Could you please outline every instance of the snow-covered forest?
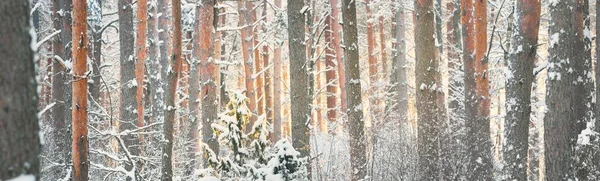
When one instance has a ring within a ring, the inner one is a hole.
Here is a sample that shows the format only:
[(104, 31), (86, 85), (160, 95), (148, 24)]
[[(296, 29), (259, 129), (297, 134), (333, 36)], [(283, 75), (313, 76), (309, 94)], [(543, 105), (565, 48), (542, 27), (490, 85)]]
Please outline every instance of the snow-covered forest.
[(600, 180), (600, 105), (596, 102), (600, 94), (600, 17), (600, 1), (580, 0), (177, 0), (0, 0), (0, 180), (19, 181), (109, 181), (264, 180), (348, 180), (357, 181), (438, 180)]

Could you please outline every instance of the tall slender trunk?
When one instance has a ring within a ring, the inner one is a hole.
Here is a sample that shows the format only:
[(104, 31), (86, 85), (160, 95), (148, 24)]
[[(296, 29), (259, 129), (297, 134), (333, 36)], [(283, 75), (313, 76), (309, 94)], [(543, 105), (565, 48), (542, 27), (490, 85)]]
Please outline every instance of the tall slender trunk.
[[(195, 12), (194, 32), (191, 40), (187, 45), (193, 46), (192, 51), (192, 57), (190, 61), (189, 84), (189, 112), (187, 122), (189, 122), (189, 127), (183, 127), (187, 135), (185, 142), (186, 144), (186, 151), (188, 155), (186, 157), (189, 161), (185, 166), (185, 174), (191, 176), (196, 168), (199, 168), (196, 161), (199, 155), (200, 147), (199, 143), (200, 139), (199, 135), (200, 121), (199, 115), (200, 109), (200, 100), (202, 99), (200, 95), (200, 89), (204, 87), (200, 85), (200, 76), (202, 67), (201, 62), (201, 55), (208, 53), (209, 49), (202, 49), (201, 44), (205, 42), (201, 41), (206, 38), (204, 34), (201, 34), (202, 26), (206, 25), (202, 23), (207, 20), (200, 16), (205, 12), (201, 4), (197, 4), (195, 9), (196, 13)], [(179, 124), (183, 126), (185, 124)]]
[[(89, 87), (90, 95), (95, 101), (100, 102), (100, 91), (102, 86), (101, 79), (100, 71), (102, 52), (102, 37), (103, 33), (101, 29), (102, 29), (102, 23), (94, 23), (92, 37), (93, 42), (92, 44), (93, 48), (90, 53), (92, 54), (92, 73), (93, 71), (92, 82)], [(92, 0), (97, 2), (100, 9), (100, 13), (102, 13), (102, 0)], [(102, 21), (102, 16), (99, 16), (100, 22)]]
[(87, 118), (88, 104), (87, 74), (87, 23), (86, 0), (82, 0), (73, 2), (73, 29), (72, 34), (73, 42), (72, 47), (73, 69), (72, 89), (73, 93), (72, 112), (72, 152), (73, 172), (72, 176), (74, 181), (88, 181), (88, 171), (89, 167), (88, 154), (89, 141), (88, 140), (88, 122)]
[[(263, 67), (264, 69), (262, 58), (260, 51), (259, 44), (259, 28), (260, 24), (256, 22), (261, 21), (257, 19), (258, 10), (257, 3), (253, 2), (249, 2), (247, 8), (249, 13), (251, 13), (251, 21), (247, 23), (252, 26), (250, 27), (253, 31), (252, 34), (253, 40), (252, 44), (253, 58), (254, 74), (256, 81), (255, 87), (256, 111), (256, 115), (259, 116), (263, 115), (265, 112), (265, 106), (264, 102), (265, 98), (263, 93), (264, 85), (264, 74), (259, 72), (263, 72)], [(255, 23), (257, 23), (257, 26), (254, 26)]]
[(175, 118), (175, 101), (177, 85), (178, 80), (181, 73), (182, 65), (182, 36), (181, 13), (181, 0), (172, 0), (172, 33), (173, 31), (172, 46), (171, 67), (167, 79), (168, 79), (167, 90), (165, 98), (166, 107), (165, 112), (163, 135), (166, 139), (162, 146), (161, 178), (164, 181), (171, 181), (173, 178), (172, 157), (173, 147), (173, 134)]
[(472, 180), (477, 178), (487, 180), (492, 179), (492, 167), (490, 131), (489, 118), (489, 79), (487, 67), (487, 57), (484, 57), (487, 50), (487, 16), (486, 12), (487, 2), (480, 0), (463, 0), (461, 3), (463, 30), (463, 53), (465, 89), (465, 124), (467, 132), (466, 142), (468, 155), (468, 159), (467, 170), (473, 170), (467, 173), (467, 179)]
[[(262, 54), (263, 66), (266, 70), (264, 70), (264, 92), (265, 106), (266, 122), (273, 124), (273, 106), (272, 81), (273, 83), (272, 74), (272, 69), (270, 68), (269, 53), (269, 43), (263, 43), (261, 54)], [(268, 4), (265, 0), (262, 4), (262, 19), (263, 23), (261, 24), (266, 24), (269, 20), (267, 12), (268, 10)], [(262, 33), (266, 35), (267, 31), (268, 31), (267, 27), (263, 25), (262, 28)], [(274, 143), (278, 140), (270, 140)]]
[(351, 169), (353, 172), (351, 176), (351, 181), (360, 180), (366, 178), (367, 163), (366, 152), (365, 137), (363, 115), (363, 109), (361, 101), (361, 94), (359, 56), (358, 35), (356, 17), (356, 2), (353, 0), (342, 0), (343, 25), (343, 35), (345, 47), (344, 51), (345, 65), (345, 70), (347, 70), (346, 79), (350, 81), (345, 82), (349, 97), (347, 97), (348, 105), (351, 108), (347, 110), (349, 131), (350, 135), (350, 155)]
[(295, 100), (291, 103), (292, 127), (292, 135), (293, 145), (300, 153), (302, 157), (308, 158), (307, 166), (308, 178), (311, 178), (310, 149), (310, 135), (311, 105), (312, 99), (310, 91), (308, 88), (313, 83), (309, 81), (309, 76), (310, 72), (309, 67), (309, 60), (307, 60), (305, 38), (305, 6), (303, 0), (299, 0), (297, 1), (289, 1), (287, 10), (288, 24), (289, 51), (290, 75), (290, 95), (292, 100)]
[(582, 35), (583, 31), (578, 31), (578, 29), (583, 27), (583, 13), (579, 10), (577, 1), (572, 1), (563, 1), (550, 4), (550, 16), (551, 16), (548, 35), (550, 35), (548, 77), (547, 83), (546, 98), (547, 111), (544, 120), (545, 167), (546, 178), (552, 178), (565, 180), (574, 178), (573, 167), (573, 162), (575, 155), (574, 151), (578, 134), (585, 128), (584, 114), (580, 110), (585, 102), (581, 99), (585, 94), (583, 88), (583, 81), (577, 81), (584, 71), (583, 66), (585, 62), (583, 56), (585, 49), (583, 43), (578, 40)]
[[(120, 7), (118, 11), (119, 18), (120, 60), (120, 74), (121, 96), (120, 107), (121, 119), (120, 130), (122, 131), (135, 129), (137, 117), (136, 106), (136, 89), (138, 85), (135, 79), (135, 72), (134, 45), (133, 12), (131, 0), (119, 0), (118, 2)], [(136, 136), (130, 134), (122, 136), (125, 143), (132, 155), (139, 155), (138, 141)], [(127, 165), (129, 170), (133, 165)]]
[(38, 85), (36, 78), (36, 72), (34, 55), (36, 50), (31, 46), (35, 41), (35, 31), (30, 23), (30, 9), (29, 1), (0, 1), (0, 10), (3, 14), (0, 18), (0, 55), (2, 59), (0, 63), (0, 171), (0, 180), (7, 180), (22, 175), (29, 175), (27, 179), (38, 180), (40, 176), (40, 162), (39, 158), (40, 150), (40, 129), (37, 115), (38, 95), (37, 91)]
[(49, 157), (55, 162), (64, 164), (64, 165), (51, 170), (49, 174), (43, 175), (44, 179), (53, 180), (58, 180), (68, 173), (66, 171), (69, 166), (67, 164), (71, 158), (71, 146), (69, 142), (70, 138), (69, 132), (71, 121), (71, 112), (68, 108), (71, 104), (71, 87), (69, 80), (68, 70), (65, 65), (61, 64), (57, 59), (65, 61), (70, 61), (71, 54), (71, 50), (68, 46), (71, 41), (71, 21), (72, 23), (71, 13), (60, 13), (63, 12), (71, 12), (72, 8), (72, 0), (53, 0), (53, 19), (54, 29), (61, 30), (60, 35), (55, 38), (53, 42), (54, 59), (52, 65), (53, 76), (52, 87), (52, 102), (56, 102), (51, 111), (51, 129), (49, 138), (53, 138), (47, 142), (48, 152), (53, 156)]
[[(252, 56), (253, 50), (252, 27), (252, 20), (251, 16), (250, 11), (252, 7), (251, 3), (244, 1), (237, 1), (239, 16), (238, 26), (245, 26), (241, 30), (242, 49), (242, 53), (244, 69), (245, 81), (246, 95), (249, 99), (248, 107), (253, 114), (257, 113), (256, 112), (256, 101), (253, 76), (254, 70), (254, 65)], [(250, 123), (246, 128), (246, 132), (250, 131), (250, 129), (253, 124), (255, 120), (255, 116), (252, 116)]]
[(437, 53), (431, 53), (430, 51), (435, 49), (436, 39), (435, 41), (434, 7), (433, 0), (417, 0), (415, 3), (416, 16), (415, 17), (415, 44), (416, 66), (415, 85), (419, 87), (416, 91), (416, 102), (418, 117), (418, 150), (419, 156), (418, 167), (420, 180), (439, 180), (440, 174), (437, 173), (440, 169), (438, 164), (440, 148), (438, 142), (440, 135), (440, 127), (442, 120), (439, 120), (437, 114), (439, 107), (437, 100), (438, 88), (436, 85), (437, 82), (439, 58)]
[[(220, 102), (223, 107), (229, 102), (229, 98), (227, 94), (227, 92), (228, 88), (226, 84), (227, 77), (225, 70), (229, 67), (227, 66), (221, 68), (220, 75), (220, 85), (219, 83), (220, 89)], [(226, 44), (227, 43), (223, 42), (228, 35), (227, 31), (218, 31), (216, 37), (217, 35), (219, 43), (221, 44), (219, 52), (220, 52), (219, 58), (216, 60), (220, 60), (222, 61), (227, 54), (226, 48)], [(224, 26), (227, 22), (227, 14), (222, 14), (219, 18), (219, 26)], [(219, 14), (220, 10), (216, 9), (215, 13)], [(230, 56), (227, 56), (227, 59), (230, 60)], [(217, 56), (217, 54), (214, 55)]]
[(162, 84), (159, 80), (156, 80), (160, 73), (160, 69), (159, 58), (160, 58), (158, 34), (158, 6), (157, 4), (158, 0), (150, 0), (149, 6), (148, 8), (149, 12), (148, 17), (148, 47), (147, 51), (148, 57), (146, 64), (148, 69), (149, 86), (147, 89), (148, 94), (144, 96), (147, 97), (146, 101), (150, 106), (147, 107), (151, 110), (148, 110), (150, 119), (147, 120), (149, 125), (153, 122), (157, 122), (162, 119), (157, 119), (153, 113), (155, 109), (159, 109), (155, 105), (157, 100), (155, 96), (158, 88), (160, 88)]
[(513, 22), (516, 30), (512, 38), (512, 48), (508, 65), (508, 69), (510, 73), (506, 81), (506, 113), (504, 125), (504, 134), (506, 141), (503, 147), (504, 169), (504, 174), (507, 180), (527, 180), (527, 158), (523, 155), (527, 155), (529, 144), (529, 130), (531, 110), (531, 90), (534, 79), (534, 75), (533, 71), (536, 58), (536, 52), (541, 9), (541, 4), (539, 0), (517, 1), (516, 6), (517, 19)]
[(379, 34), (380, 58), (381, 66), (380, 79), (384, 81), (387, 77), (387, 57), (386, 44), (385, 27), (384, 29), (385, 21), (384, 16), (380, 15), (379, 18), (378, 23), (379, 27), (378, 27)]
[[(135, 68), (136, 88), (136, 98), (137, 122), (137, 126), (140, 127), (144, 126), (144, 100), (144, 85), (145, 68), (145, 64), (147, 56), (147, 51), (146, 42), (147, 38), (148, 18), (148, 0), (137, 0), (138, 7), (136, 12), (137, 14), (137, 29), (135, 42), (136, 50), (137, 55), (135, 63)], [(142, 140), (144, 138), (140, 135), (140, 143)]]
[[(271, 137), (271, 142), (275, 142), (281, 139), (283, 129), (282, 124), (282, 107), (281, 109), (282, 103), (281, 98), (283, 94), (281, 83), (283, 81), (282, 77), (281, 46), (283, 45), (278, 45), (274, 48), (273, 53), (273, 88), (274, 92), (273, 99), (273, 111), (274, 117), (273, 122), (273, 128), (274, 130)], [(282, 8), (281, 0), (275, 0), (274, 5), (278, 8)]]
[[(217, 121), (218, 117), (219, 105), (217, 101), (217, 95), (218, 91), (217, 86), (218, 66), (213, 58), (214, 54), (215, 37), (216, 25), (214, 10), (215, 0), (204, 0), (200, 6), (200, 13), (197, 14), (197, 19), (201, 20), (199, 28), (196, 32), (200, 35), (199, 41), (199, 48), (193, 49), (200, 52), (195, 53), (200, 61), (202, 66), (201, 81), (202, 85), (201, 98), (202, 112), (201, 116), (202, 126), (202, 142), (207, 144), (211, 150), (218, 154), (219, 150), (217, 139), (213, 134), (211, 124)], [(208, 167), (208, 161), (204, 161), (204, 167)], [(204, 160), (208, 160), (208, 154), (205, 154)]]
[[(333, 26), (336, 22), (332, 15), (328, 15), (325, 20), (325, 41), (326, 45), (325, 50), (326, 81), (327, 111), (327, 117), (328, 121), (335, 122), (337, 117), (336, 104), (336, 93), (337, 95), (336, 79), (335, 81), (336, 76), (335, 67), (336, 69), (335, 55), (336, 47), (334, 47), (334, 42), (335, 40), (333, 35), (334, 33)], [(338, 8), (334, 4), (330, 4), (330, 11), (333, 11), (333, 8)]]
[(331, 17), (333, 18), (331, 26), (332, 30), (332, 45), (335, 49), (335, 56), (337, 64), (338, 83), (340, 95), (339, 97), (340, 101), (340, 110), (337, 110), (341, 113), (345, 113), (347, 110), (347, 97), (346, 84), (345, 67), (345, 63), (343, 58), (344, 52), (340, 45), (341, 45), (341, 40), (340, 36), (342, 28), (339, 23), (339, 18), (341, 18), (340, 14), (340, 10), (338, 8), (338, 0), (328, 0), (332, 8)]
[(169, 31), (170, 23), (170, 19), (168, 15), (168, 4), (169, 0), (157, 0), (157, 12), (156, 16), (158, 23), (157, 27), (158, 37), (156, 43), (158, 47), (158, 58), (153, 61), (154, 66), (150, 67), (152, 72), (151, 81), (151, 85), (155, 86), (157, 91), (152, 91), (153, 106), (152, 111), (152, 116), (153, 120), (158, 121), (164, 120), (165, 106), (165, 93), (167, 88), (163, 78), (167, 78), (169, 56), (168, 51), (168, 45), (170, 41)]
[(446, 49), (448, 60), (449, 83), (448, 90), (448, 120), (443, 123), (444, 128), (443, 133), (443, 137), (445, 141), (442, 142), (442, 159), (445, 159), (443, 167), (443, 176), (444, 180), (455, 180), (465, 176), (465, 168), (464, 164), (465, 158), (465, 147), (464, 143), (465, 139), (464, 120), (465, 116), (464, 103), (464, 74), (461, 59), (461, 52), (462, 48), (461, 37), (461, 17), (460, 0), (452, 0), (447, 3), (447, 9), (451, 16), (446, 25), (447, 29), (447, 40)]
[(369, 91), (370, 113), (372, 122), (376, 120), (380, 113), (379, 108), (379, 98), (377, 93), (378, 91), (378, 64), (376, 56), (374, 51), (376, 47), (375, 42), (375, 37), (373, 28), (373, 16), (371, 10), (371, 4), (370, 0), (365, 0), (366, 6), (366, 10), (367, 20), (366, 24), (367, 44), (367, 54), (369, 66)]

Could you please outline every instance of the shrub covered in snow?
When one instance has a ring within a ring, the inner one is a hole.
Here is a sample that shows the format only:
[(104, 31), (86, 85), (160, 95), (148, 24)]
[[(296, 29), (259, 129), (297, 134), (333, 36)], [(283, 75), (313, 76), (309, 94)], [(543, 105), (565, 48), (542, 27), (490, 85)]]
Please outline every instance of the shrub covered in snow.
[(203, 178), (218, 178), (224, 180), (305, 180), (307, 174), (304, 162), (304, 160), (299, 158), (300, 154), (292, 146), (287, 140), (282, 140), (276, 143), (274, 148), (270, 148), (271, 144), (268, 139), (270, 127), (269, 123), (267, 123), (264, 115), (259, 116), (249, 131), (245, 131), (250, 119), (253, 115), (246, 105), (248, 100), (241, 92), (230, 93), (231, 97), (229, 102), (226, 107), (226, 111), (219, 115), (219, 122), (212, 125), (215, 133), (218, 137), (220, 146), (229, 149), (222, 155), (217, 155), (206, 145), (202, 146), (208, 156), (209, 168), (202, 171)]

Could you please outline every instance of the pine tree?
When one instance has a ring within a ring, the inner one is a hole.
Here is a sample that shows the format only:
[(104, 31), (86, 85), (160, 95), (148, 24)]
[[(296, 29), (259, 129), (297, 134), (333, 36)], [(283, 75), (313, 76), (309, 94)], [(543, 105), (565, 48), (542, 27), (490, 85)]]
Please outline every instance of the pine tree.
[(0, 48), (0, 56), (4, 58), (0, 62), (0, 118), (0, 170), (0, 180), (7, 180), (24, 174), (25, 179), (36, 180), (40, 178), (40, 162), (39, 157), (40, 149), (40, 131), (37, 113), (38, 98), (35, 62), (34, 56), (36, 47), (32, 47), (32, 42), (35, 42), (35, 31), (30, 23), (30, 12), (29, 1), (0, 1), (0, 12), (4, 12), (0, 19), (0, 41), (3, 45)]

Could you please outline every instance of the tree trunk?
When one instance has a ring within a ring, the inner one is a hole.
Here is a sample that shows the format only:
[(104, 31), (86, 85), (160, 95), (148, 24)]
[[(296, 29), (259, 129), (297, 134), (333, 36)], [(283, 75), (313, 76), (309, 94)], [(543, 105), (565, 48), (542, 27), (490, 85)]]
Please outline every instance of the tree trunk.
[[(144, 78), (146, 70), (145, 69), (145, 64), (147, 56), (146, 39), (147, 41), (148, 15), (148, 0), (137, 0), (137, 30), (135, 42), (136, 50), (137, 55), (135, 63), (135, 69), (136, 89), (136, 93), (137, 127), (143, 127), (145, 123), (144, 118), (144, 101)], [(140, 147), (140, 151), (144, 147), (143, 138), (140, 134), (138, 141), (141, 142)]]
[(467, 170), (473, 170), (468, 172), (467, 176), (467, 180), (480, 179), (488, 180), (492, 179), (492, 167), (490, 131), (489, 118), (489, 84), (487, 66), (487, 59), (484, 54), (487, 50), (487, 26), (486, 1), (477, 1), (463, 0), (461, 3), (463, 30), (463, 57), (465, 76), (465, 124), (467, 132), (466, 141), (468, 156)]
[[(202, 87), (201, 98), (202, 112), (201, 116), (202, 124), (202, 142), (207, 144), (211, 150), (218, 154), (219, 150), (217, 139), (213, 134), (211, 124), (217, 122), (218, 118), (219, 106), (217, 99), (218, 90), (217, 86), (218, 66), (213, 58), (214, 54), (215, 36), (216, 26), (214, 10), (215, 0), (204, 0), (200, 6), (199, 13), (197, 15), (200, 25), (196, 31), (200, 36), (198, 39), (199, 47), (194, 49), (195, 55), (202, 65), (201, 78)], [(205, 154), (204, 168), (208, 167), (208, 154)]]
[(509, 75), (506, 81), (506, 113), (504, 127), (505, 145), (503, 146), (504, 170), (504, 175), (508, 178), (502, 178), (508, 180), (527, 180), (527, 157), (523, 156), (527, 154), (529, 145), (528, 141), (529, 135), (529, 127), (531, 111), (531, 90), (534, 79), (533, 71), (536, 58), (536, 50), (539, 27), (541, 8), (541, 4), (539, 0), (517, 1), (516, 6), (517, 19), (514, 22), (516, 30), (512, 38), (512, 48), (508, 65)]
[(88, 128), (87, 119), (88, 103), (87, 74), (87, 24), (86, 0), (82, 0), (73, 2), (73, 29), (72, 34), (73, 42), (72, 47), (73, 69), (72, 89), (73, 93), (72, 112), (72, 154), (73, 172), (72, 176), (74, 181), (88, 181), (88, 171), (89, 167), (88, 154), (89, 141), (88, 140)]
[(416, 66), (415, 84), (418, 88), (416, 91), (416, 100), (418, 119), (418, 159), (419, 180), (439, 180), (440, 174), (436, 173), (440, 170), (438, 162), (440, 149), (438, 142), (440, 134), (440, 123), (444, 120), (439, 120), (437, 116), (438, 108), (437, 99), (438, 89), (436, 85), (436, 79), (439, 71), (438, 66), (439, 61), (437, 53), (429, 52), (436, 49), (435, 43), (434, 5), (432, 0), (417, 0), (415, 3), (416, 16), (415, 17), (415, 44)]
[[(283, 45), (277, 45), (273, 51), (273, 88), (274, 92), (273, 99), (273, 115), (274, 113), (273, 128), (274, 130), (271, 137), (271, 141), (274, 143), (281, 139), (282, 133), (282, 112), (281, 103), (282, 105), (281, 97), (283, 94), (281, 83), (283, 81), (282, 77), (281, 46)], [(274, 3), (277, 8), (282, 8), (281, 0), (275, 0)]]
[[(333, 29), (333, 25), (337, 23), (332, 15), (328, 15), (325, 20), (325, 39), (326, 47), (325, 53), (326, 79), (327, 113), (327, 117), (328, 121), (332, 122), (336, 121), (337, 114), (336, 107), (336, 93), (337, 95), (336, 79), (335, 81), (336, 75), (335, 69), (336, 67), (335, 56), (335, 52), (337, 47), (334, 47), (334, 42), (335, 40), (333, 34), (336, 33)], [(331, 12), (335, 8), (337, 8), (335, 4), (330, 4)]]
[(71, 12), (72, 8), (72, 0), (53, 0), (53, 19), (54, 29), (61, 30), (60, 35), (55, 38), (53, 44), (54, 58), (52, 67), (53, 73), (52, 89), (52, 102), (57, 103), (52, 107), (51, 124), (51, 129), (47, 147), (50, 159), (54, 162), (64, 164), (64, 166), (51, 169), (49, 174), (43, 175), (44, 179), (53, 180), (57, 180), (70, 173), (65, 172), (69, 167), (67, 164), (71, 158), (71, 146), (69, 142), (70, 138), (71, 111), (67, 109), (71, 104), (71, 86), (69, 82), (69, 77), (67, 68), (55, 59), (60, 59), (65, 61), (69, 61), (71, 56), (71, 51), (68, 47), (72, 39), (71, 30), (71, 13), (59, 13), (62, 12)]
[[(380, 114), (379, 107), (378, 87), (377, 82), (378, 84), (378, 64), (377, 59), (374, 52), (375, 48), (375, 39), (373, 27), (373, 16), (371, 10), (371, 4), (370, 0), (365, 0), (366, 6), (366, 10), (367, 20), (366, 24), (367, 44), (367, 49), (369, 68), (369, 94), (370, 109), (371, 121), (374, 122)], [(368, 134), (372, 134), (370, 130)]]
[[(98, 23), (94, 23), (92, 37), (93, 42), (92, 44), (93, 48), (91, 52), (93, 61), (92, 66), (92, 73), (93, 71), (92, 82), (89, 88), (90, 94), (94, 101), (100, 102), (100, 91), (102, 86), (100, 70), (102, 53), (102, 37), (103, 33), (101, 29), (102, 29), (102, 23)], [(93, 0), (97, 2), (100, 9), (99, 13), (102, 13), (102, 0)], [(101, 22), (102, 16), (99, 16)]]
[(151, 124), (153, 122), (157, 122), (163, 119), (157, 119), (153, 113), (155, 109), (159, 109), (155, 105), (158, 100), (155, 95), (157, 95), (158, 90), (163, 84), (158, 80), (156, 80), (160, 74), (160, 67), (159, 58), (160, 58), (158, 34), (158, 11), (157, 0), (151, 0), (149, 8), (148, 21), (148, 51), (147, 49), (148, 57), (148, 61), (146, 63), (148, 70), (149, 87), (147, 89), (148, 95), (145, 95), (147, 105), (149, 102), (149, 117), (148, 124)]
[(578, 134), (585, 128), (585, 122), (580, 111), (581, 107), (584, 103), (581, 98), (585, 95), (583, 88), (583, 81), (578, 81), (579, 76), (584, 72), (583, 67), (585, 60), (581, 57), (584, 53), (583, 43), (578, 41), (579, 37), (584, 36), (578, 32), (579, 26), (583, 27), (582, 12), (577, 10), (578, 6), (577, 2), (573, 0), (571, 1), (562, 1), (558, 3), (550, 3), (551, 24), (549, 26), (550, 45), (549, 46), (549, 59), (546, 102), (547, 110), (544, 120), (545, 167), (546, 178), (552, 178), (565, 180), (574, 178), (573, 167), (573, 162), (575, 155), (574, 151)]
[(464, 163), (465, 159), (465, 155), (464, 151), (466, 148), (464, 144), (465, 139), (464, 120), (465, 116), (464, 103), (464, 74), (460, 54), (462, 49), (461, 38), (461, 32), (460, 28), (461, 24), (461, 17), (460, 0), (452, 0), (447, 3), (447, 9), (451, 16), (446, 25), (447, 29), (447, 40), (446, 49), (448, 60), (449, 83), (448, 90), (448, 120), (443, 123), (444, 127), (442, 141), (442, 145), (443, 172), (443, 180), (455, 180), (464, 177), (466, 173)]
[(24, 174), (33, 177), (33, 181), (39, 179), (40, 169), (40, 163), (39, 159), (40, 149), (40, 129), (37, 114), (38, 96), (37, 89), (36, 72), (33, 47), (31, 47), (35, 34), (30, 34), (30, 30), (35, 33), (31, 26), (29, 16), (30, 9), (28, 1), (2, 1), (0, 4), (0, 12), (4, 12), (0, 19), (0, 56), (4, 58), (0, 62), (0, 118), (0, 170), (0, 180), (7, 180)]
[(253, 25), (258, 22), (257, 16), (258, 12), (258, 7), (256, 7), (256, 3), (251, 1), (247, 3), (247, 7), (248, 13), (251, 13), (251, 21), (247, 23), (252, 26), (249, 27), (253, 30), (252, 34), (253, 42), (251, 47), (254, 54), (253, 59), (254, 75), (256, 79), (255, 86), (256, 112), (256, 117), (263, 115), (265, 112), (264, 102), (265, 98), (263, 93), (264, 79), (264, 74), (259, 72), (262, 72), (264, 67), (261, 60), (262, 56), (261, 57), (259, 46), (258, 48), (259, 42), (259, 33), (258, 29), (260, 28), (260, 23)]
[(335, 56), (337, 64), (338, 82), (339, 89), (340, 95), (339, 97), (340, 101), (340, 110), (337, 110), (341, 113), (345, 113), (347, 110), (347, 95), (346, 86), (345, 81), (346, 83), (345, 68), (343, 58), (344, 51), (340, 45), (341, 45), (340, 31), (342, 28), (339, 23), (339, 18), (342, 18), (339, 14), (338, 4), (338, 0), (328, 0), (332, 8), (331, 15), (333, 24), (331, 24), (332, 32), (332, 45), (335, 49)]
[(162, 151), (161, 176), (161, 180), (166, 181), (171, 181), (173, 178), (172, 157), (173, 147), (173, 134), (175, 118), (175, 101), (177, 84), (182, 68), (182, 36), (181, 13), (181, 0), (172, 0), (172, 17), (173, 33), (172, 46), (171, 67), (167, 77), (168, 81), (167, 90), (165, 98), (166, 107), (165, 112), (164, 126), (163, 134), (166, 139), (162, 146)]
[[(595, 42), (596, 52), (595, 73), (596, 88), (595, 86), (596, 93), (595, 112), (595, 130), (596, 132), (600, 132), (600, 65), (600, 39), (597, 37), (600, 37), (600, 18), (596, 18), (596, 23), (595, 27), (596, 31), (596, 37)], [(596, 6), (596, 17), (600, 17), (600, 6), (598, 3)]]
[[(118, 9), (119, 20), (120, 58), (120, 70), (121, 100), (120, 104), (121, 119), (120, 130), (122, 131), (135, 129), (136, 127), (137, 114), (136, 109), (136, 89), (138, 85), (135, 79), (135, 73), (134, 46), (133, 12), (131, 0), (119, 0)], [(123, 135), (122, 137), (125, 143), (132, 155), (139, 155), (138, 141), (135, 135)], [(128, 170), (132, 168), (132, 165), (126, 165)]]
[(202, 47), (198, 46), (205, 42), (201, 41), (206, 38), (201, 30), (205, 24), (201, 24), (207, 20), (200, 16), (204, 13), (200, 4), (196, 4), (196, 8), (194, 27), (192, 39), (188, 45), (192, 45), (192, 58), (190, 61), (189, 84), (189, 107), (188, 117), (189, 127), (183, 127), (187, 135), (185, 142), (186, 144), (186, 152), (187, 154), (186, 159), (190, 161), (185, 166), (185, 175), (191, 176), (198, 167), (196, 160), (199, 155), (200, 148), (198, 144), (200, 140), (199, 134), (200, 128), (199, 120), (200, 102), (200, 76), (202, 67), (201, 62), (201, 54), (207, 54), (209, 50), (207, 49), (201, 49)]
[[(265, 42), (262, 47), (262, 53), (263, 67), (267, 69), (264, 72), (264, 90), (266, 121), (272, 125), (274, 124), (273, 119), (273, 108), (272, 79), (272, 69), (268, 67), (270, 66), (269, 55), (269, 44)], [(260, 21), (268, 22), (269, 18), (267, 13), (268, 9), (268, 3), (264, 2), (262, 4), (262, 15), (263, 19)], [(265, 36), (268, 30), (266, 26), (262, 26), (262, 31)], [(271, 139), (272, 143), (276, 143), (277, 140), (272, 140)]]
[[(252, 24), (250, 11), (252, 6), (249, 2), (243, 1), (238, 1), (238, 7), (239, 17), (238, 26), (245, 26), (241, 30), (242, 49), (243, 65), (244, 65), (245, 81), (246, 95), (249, 99), (248, 107), (250, 111), (254, 114), (256, 113), (256, 99), (254, 90), (254, 80), (252, 76), (254, 72), (254, 67), (252, 55), (253, 51), (253, 39), (251, 38), (252, 34)], [(250, 122), (246, 128), (246, 132), (249, 132), (255, 120), (255, 116), (252, 116)]]
[(158, 58), (153, 61), (154, 66), (151, 66), (151, 83), (156, 89), (156, 91), (152, 91), (153, 106), (152, 111), (152, 116), (153, 120), (158, 121), (164, 121), (165, 112), (164, 107), (165, 109), (165, 92), (167, 88), (163, 78), (167, 78), (168, 66), (168, 60), (170, 55), (168, 53), (168, 45), (170, 41), (169, 31), (170, 23), (168, 13), (168, 4), (169, 0), (157, 0), (157, 12), (156, 16), (158, 23), (157, 31), (158, 33), (158, 39), (156, 43), (158, 47)]
[(306, 55), (305, 32), (305, 22), (304, 1), (300, 0), (296, 1), (289, 1), (287, 14), (288, 20), (289, 55), (290, 71), (290, 95), (292, 100), (295, 100), (291, 103), (292, 125), (292, 134), (293, 146), (300, 152), (301, 156), (308, 159), (307, 166), (308, 178), (311, 178), (310, 149), (310, 134), (311, 106), (312, 98), (309, 89), (311, 82), (309, 82), (309, 77), (310, 71), (308, 66), (309, 62)]
[(345, 70), (347, 70), (346, 79), (350, 81), (345, 82), (349, 97), (347, 97), (348, 106), (351, 108), (347, 110), (348, 120), (348, 125), (350, 136), (350, 158), (352, 174), (350, 179), (354, 181), (364, 179), (365, 179), (367, 167), (365, 137), (363, 117), (363, 110), (361, 100), (360, 69), (359, 62), (358, 35), (356, 17), (356, 2), (353, 0), (342, 0), (343, 25), (343, 35), (345, 47), (344, 51), (345, 65)]

